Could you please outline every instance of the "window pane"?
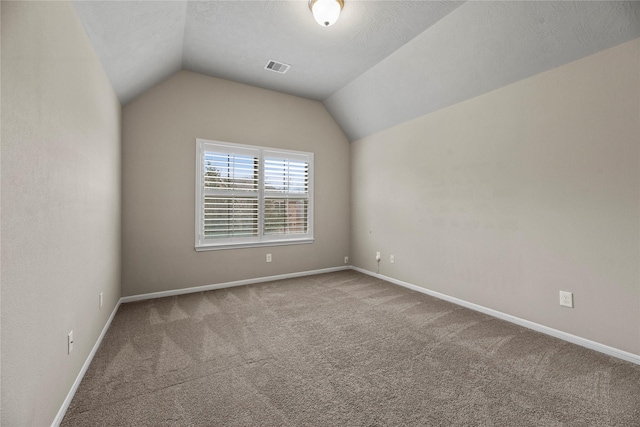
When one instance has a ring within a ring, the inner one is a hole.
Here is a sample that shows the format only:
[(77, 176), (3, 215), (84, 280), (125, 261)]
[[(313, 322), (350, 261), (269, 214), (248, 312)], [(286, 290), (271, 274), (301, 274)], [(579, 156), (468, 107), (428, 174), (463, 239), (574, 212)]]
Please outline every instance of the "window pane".
[(264, 163), (265, 191), (293, 194), (305, 194), (308, 192), (309, 172), (308, 162), (285, 159), (270, 158), (266, 157)]
[(196, 250), (224, 249), (233, 247), (293, 243), (307, 243), (313, 241), (313, 153), (309, 153), (197, 139), (198, 184), (196, 188)]
[(209, 152), (205, 152), (204, 157), (204, 188), (256, 191), (258, 184), (258, 158), (253, 156), (229, 153)]
[(293, 199), (271, 198), (265, 198), (264, 235), (276, 235), (303, 234), (307, 233), (307, 223), (308, 203), (307, 199)]
[(204, 235), (206, 239), (213, 238), (241, 237), (246, 236), (258, 236), (258, 202), (257, 198), (230, 198), (224, 197), (204, 196)]

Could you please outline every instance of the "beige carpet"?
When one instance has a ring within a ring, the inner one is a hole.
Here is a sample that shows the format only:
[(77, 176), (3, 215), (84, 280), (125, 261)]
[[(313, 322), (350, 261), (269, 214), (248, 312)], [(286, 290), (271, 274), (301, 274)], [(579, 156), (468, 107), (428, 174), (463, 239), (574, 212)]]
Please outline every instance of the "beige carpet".
[(122, 305), (75, 396), (64, 419), (63, 426), (118, 425), (185, 426), (640, 426), (640, 367), (356, 272), (345, 271), (327, 274), (126, 304)]

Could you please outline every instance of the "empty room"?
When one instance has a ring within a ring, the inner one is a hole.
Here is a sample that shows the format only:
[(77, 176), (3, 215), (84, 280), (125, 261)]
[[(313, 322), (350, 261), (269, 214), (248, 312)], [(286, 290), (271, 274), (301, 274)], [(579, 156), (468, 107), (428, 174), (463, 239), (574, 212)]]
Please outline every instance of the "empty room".
[(17, 426), (640, 426), (640, 1), (420, 1), (329, 0), (197, 1), (1, 1), (0, 128), (0, 425)]

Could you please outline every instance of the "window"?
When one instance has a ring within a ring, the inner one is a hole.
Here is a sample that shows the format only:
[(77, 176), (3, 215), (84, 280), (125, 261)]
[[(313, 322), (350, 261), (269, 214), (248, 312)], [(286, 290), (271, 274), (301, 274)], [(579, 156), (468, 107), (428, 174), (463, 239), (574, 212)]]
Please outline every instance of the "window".
[(313, 243), (313, 153), (284, 150), (197, 139), (196, 216), (196, 251), (267, 245)]

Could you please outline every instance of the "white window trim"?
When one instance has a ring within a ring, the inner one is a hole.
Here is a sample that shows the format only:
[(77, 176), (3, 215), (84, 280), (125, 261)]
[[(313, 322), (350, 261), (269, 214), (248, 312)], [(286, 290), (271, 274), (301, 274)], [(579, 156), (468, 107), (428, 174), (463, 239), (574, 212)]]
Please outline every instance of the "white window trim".
[[(195, 251), (203, 251), (286, 245), (309, 244), (314, 242), (314, 157), (313, 153), (233, 143), (196, 138), (196, 180), (195, 185), (196, 189), (195, 214)], [(258, 204), (259, 216), (258, 237), (242, 237), (228, 238), (220, 243), (206, 243), (202, 232), (204, 188), (202, 178), (204, 174), (204, 161), (203, 156), (207, 145), (218, 147), (229, 147), (236, 151), (259, 152), (259, 165)], [(307, 214), (307, 233), (302, 237), (295, 235), (263, 235), (264, 219), (264, 202), (265, 198), (264, 183), (264, 154), (271, 155), (283, 155), (288, 158), (309, 160), (308, 206)]]

